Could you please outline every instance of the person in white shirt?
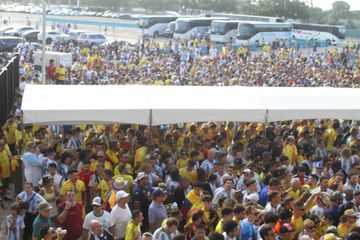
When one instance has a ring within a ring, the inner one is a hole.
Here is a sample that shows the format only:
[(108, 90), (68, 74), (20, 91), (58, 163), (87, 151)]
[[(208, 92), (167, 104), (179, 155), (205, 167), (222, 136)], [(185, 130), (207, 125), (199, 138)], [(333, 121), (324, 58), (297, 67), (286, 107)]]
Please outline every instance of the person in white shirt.
[(234, 199), (235, 191), (235, 189), (233, 189), (233, 184), (234, 186), (233, 180), (229, 175), (228, 177), (223, 179), (223, 186), (224, 186), (221, 190), (217, 191), (216, 189), (215, 194), (213, 201), (213, 204), (218, 204), (219, 199), (223, 197), (225, 197), (228, 199)]
[(104, 229), (108, 231), (110, 222), (110, 213), (102, 209), (101, 197), (95, 197), (92, 202), (93, 211), (87, 214), (84, 220), (83, 227), (83, 234), (81, 239), (86, 240), (90, 237), (89, 232), (90, 228), (89, 223), (94, 220), (95, 220), (99, 221)]
[(23, 155), (24, 172), (25, 178), (27, 182), (31, 182), (35, 188), (36, 187), (39, 186), (39, 182), (42, 177), (42, 164), (40, 160), (38, 158), (38, 153), (36, 153), (36, 146), (34, 142), (28, 142), (26, 146), (26, 151)]
[(114, 235), (115, 239), (123, 239), (125, 238), (126, 228), (128, 223), (132, 217), (132, 214), (129, 207), (127, 203), (129, 194), (122, 190), (117, 192), (115, 196), (117, 204), (115, 205), (110, 214), (110, 226), (109, 230), (112, 235)]
[(281, 196), (280, 192), (275, 190), (268, 193), (268, 197), (269, 201), (265, 207), (265, 212), (270, 212), (277, 213), (278, 206), (281, 202)]

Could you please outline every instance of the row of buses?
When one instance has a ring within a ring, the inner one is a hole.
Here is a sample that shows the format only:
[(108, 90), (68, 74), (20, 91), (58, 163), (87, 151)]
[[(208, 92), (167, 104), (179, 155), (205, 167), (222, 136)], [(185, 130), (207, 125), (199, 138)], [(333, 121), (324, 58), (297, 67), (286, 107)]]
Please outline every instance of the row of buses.
[(256, 44), (264, 41), (270, 43), (277, 39), (286, 39), (293, 38), (299, 40), (314, 40), (326, 42), (329, 45), (335, 45), (342, 42), (345, 38), (345, 26), (340, 26), (298, 23), (296, 22), (289, 22), (283, 18), (246, 15), (222, 14), (212, 14), (208, 16), (191, 17), (183, 16), (140, 16), (138, 23), (142, 36), (152, 36), (157, 37), (165, 34), (169, 37), (172, 37), (177, 40), (182, 39), (190, 39), (193, 37), (202, 37), (206, 34), (210, 33), (210, 42), (225, 44), (230, 42), (236, 45), (241, 45), (245, 43), (249, 43)]

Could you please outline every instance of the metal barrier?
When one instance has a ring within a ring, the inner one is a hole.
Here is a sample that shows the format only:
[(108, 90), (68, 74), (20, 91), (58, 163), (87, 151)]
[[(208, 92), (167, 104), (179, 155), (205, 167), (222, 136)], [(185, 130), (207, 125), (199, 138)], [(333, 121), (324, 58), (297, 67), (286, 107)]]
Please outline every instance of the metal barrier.
[(6, 122), (7, 116), (10, 112), (13, 106), (15, 93), (15, 89), (19, 87), (19, 59), (18, 55), (15, 55), (2, 70), (0, 68), (0, 124), (1, 126)]

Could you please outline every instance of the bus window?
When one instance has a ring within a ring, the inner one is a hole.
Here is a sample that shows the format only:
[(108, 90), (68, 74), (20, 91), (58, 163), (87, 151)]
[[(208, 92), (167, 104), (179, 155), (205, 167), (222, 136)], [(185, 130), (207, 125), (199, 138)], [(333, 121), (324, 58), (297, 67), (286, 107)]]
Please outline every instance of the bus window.
[(139, 27), (142, 28), (146, 28), (150, 27), (151, 23), (151, 19), (149, 18), (139, 18)]
[(211, 26), (211, 33), (214, 34), (220, 34), (225, 33), (226, 23), (224, 22), (215, 22), (217, 23), (212, 23)]
[(189, 22), (185, 21), (178, 21), (176, 22), (175, 31), (177, 33), (185, 33), (190, 29), (190, 25), (191, 25)]
[(240, 24), (238, 30), (237, 38), (243, 40), (245, 40), (249, 39), (254, 35), (255, 31), (254, 26), (247, 24)]

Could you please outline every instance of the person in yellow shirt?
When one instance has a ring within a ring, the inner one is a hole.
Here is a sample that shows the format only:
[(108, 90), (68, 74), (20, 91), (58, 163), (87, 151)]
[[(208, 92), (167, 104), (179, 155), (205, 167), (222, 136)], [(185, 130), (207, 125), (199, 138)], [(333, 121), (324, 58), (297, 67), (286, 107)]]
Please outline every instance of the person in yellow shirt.
[(301, 185), (300, 180), (296, 178), (292, 178), (294, 179), (291, 179), (291, 185), (290, 189), (287, 190), (287, 191), (289, 194), (294, 200), (295, 202), (298, 198), (299, 200), (300, 195), (300, 191), (302, 186)]
[(9, 116), (9, 117), (5, 123), (2, 127), (6, 140), (12, 154), (13, 155), (17, 154), (16, 153), (15, 148), (16, 141), (16, 137), (15, 133), (17, 128), (15, 121), (15, 119), (13, 116)]
[(132, 210), (132, 218), (128, 223), (126, 229), (125, 236), (125, 240), (137, 240), (140, 238), (141, 234), (140, 226), (144, 218), (142, 212), (138, 210), (134, 210), (133, 212)]
[(185, 168), (187, 164), (188, 160), (189, 161), (188, 157), (188, 153), (187, 149), (183, 149), (185, 148), (181, 149), (179, 158), (177, 162), (177, 167), (180, 169)]
[(186, 165), (186, 167), (180, 168), (179, 171), (179, 175), (183, 176), (185, 178), (190, 182), (193, 184), (197, 181), (197, 175), (195, 169), (196, 162), (193, 160), (189, 160)]
[(124, 163), (121, 163), (115, 167), (114, 174), (114, 178), (121, 177), (128, 182), (124, 190), (128, 193), (131, 193), (131, 189), (133, 184), (133, 177), (128, 173), (130, 173), (129, 171), (128, 164)]
[(343, 223), (339, 224), (337, 231), (338, 229), (338, 236), (342, 238), (350, 232), (351, 228), (356, 226), (356, 223), (358, 215), (357, 214), (354, 209), (349, 209), (345, 211), (343, 216), (341, 220), (343, 221), (341, 222)]
[(106, 200), (107, 194), (110, 190), (109, 185), (109, 180), (110, 182), (113, 176), (113, 172), (111, 170), (105, 169), (104, 171), (104, 175), (103, 179), (101, 179), (99, 183), (96, 187), (96, 190), (101, 194), (99, 194), (103, 202), (107, 201)]
[(215, 232), (221, 233), (222, 235), (223, 231), (223, 224), (224, 222), (232, 220), (234, 217), (234, 211), (233, 209), (229, 207), (225, 207), (221, 212), (223, 217), (219, 221), (217, 225), (216, 224)]
[(75, 169), (70, 169), (67, 174), (68, 174), (68, 180), (64, 182), (62, 186), (60, 191), (60, 195), (63, 197), (65, 197), (67, 191), (71, 190), (75, 192), (76, 200), (77, 202), (83, 204), (85, 207), (86, 205), (86, 200), (87, 202), (86, 195), (86, 191), (85, 184), (82, 180), (78, 179), (78, 174), (77, 176), (78, 171)]
[(304, 226), (303, 216), (305, 215), (305, 207), (304, 203), (300, 201), (296, 201), (294, 204), (294, 206), (293, 215), (291, 219), (291, 223), (294, 227), (296, 231), (296, 233), (300, 233), (303, 230)]
[(137, 141), (138, 148), (136, 149), (135, 156), (134, 169), (134, 173), (138, 173), (140, 171), (141, 167), (145, 162), (145, 158), (148, 151), (147, 147), (145, 146), (146, 142), (146, 140), (142, 138), (139, 138), (135, 141)]
[(10, 181), (10, 165), (9, 154), (7, 150), (5, 149), (6, 143), (4, 139), (0, 139), (0, 170), (1, 170), (0, 174), (0, 178), (2, 185), (2, 186), (5, 190), (5, 191), (1, 192), (1, 194), (0, 198), (5, 198), (6, 191), (6, 189), (8, 189)]
[(67, 71), (63, 64), (59, 63), (61, 64), (57, 67), (55, 69), (56, 84), (61, 85), (65, 84), (66, 74)]
[(294, 136), (290, 135), (291, 136), (288, 136), (286, 140), (286, 144), (284, 148), (283, 147), (283, 152), (282, 152), (284, 156), (286, 156), (289, 160), (289, 165), (294, 166), (297, 162), (297, 157), (298, 155), (297, 148), (295, 145), (295, 140)]
[(338, 120), (334, 120), (332, 124), (332, 127), (326, 130), (324, 134), (324, 138), (327, 145), (326, 145), (328, 150), (332, 152), (333, 151), (335, 151), (335, 147), (334, 145), (338, 135), (338, 129), (340, 128), (340, 124)]
[(108, 148), (105, 153), (107, 158), (106, 159), (110, 161), (113, 167), (114, 167), (119, 163), (119, 159), (117, 155), (116, 148), (116, 142), (110, 142), (109, 146), (109, 150)]
[(25, 129), (24, 134), (23, 145), (26, 146), (27, 144), (28, 143), (34, 141), (33, 130), (33, 126), (31, 125), (29, 126), (25, 126), (24, 131)]

